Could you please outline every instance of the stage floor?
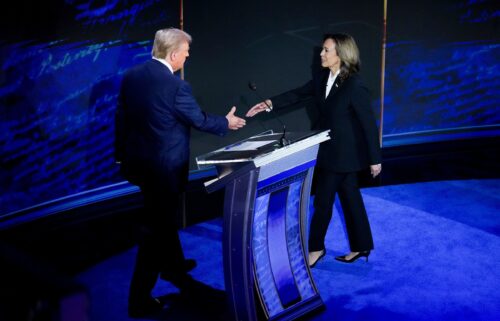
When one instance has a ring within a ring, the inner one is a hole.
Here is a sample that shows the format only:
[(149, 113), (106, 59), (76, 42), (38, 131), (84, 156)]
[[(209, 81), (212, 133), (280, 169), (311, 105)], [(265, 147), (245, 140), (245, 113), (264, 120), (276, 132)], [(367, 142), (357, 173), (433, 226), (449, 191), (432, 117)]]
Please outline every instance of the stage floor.
[[(350, 251), (337, 203), (327, 236), (327, 256), (311, 270), (327, 309), (307, 318), (307, 320), (385, 320), (500, 320), (500, 267), (500, 180), (496, 179), (443, 181), (367, 188), (362, 190), (373, 232), (375, 247), (367, 262), (359, 260), (353, 264), (345, 264), (335, 261), (333, 257)], [(97, 264), (78, 275), (76, 279), (86, 285), (91, 295), (91, 321), (127, 320), (127, 293), (136, 251), (135, 247)], [(186, 257), (197, 260), (198, 266), (192, 272), (193, 277), (217, 290), (224, 290), (222, 259), (222, 219), (216, 219), (186, 228), (180, 234)], [(167, 304), (161, 315), (149, 319), (183, 321), (225, 320), (227, 314), (221, 310), (200, 308), (179, 300), (176, 289), (167, 282), (159, 281), (153, 295), (162, 296)]]

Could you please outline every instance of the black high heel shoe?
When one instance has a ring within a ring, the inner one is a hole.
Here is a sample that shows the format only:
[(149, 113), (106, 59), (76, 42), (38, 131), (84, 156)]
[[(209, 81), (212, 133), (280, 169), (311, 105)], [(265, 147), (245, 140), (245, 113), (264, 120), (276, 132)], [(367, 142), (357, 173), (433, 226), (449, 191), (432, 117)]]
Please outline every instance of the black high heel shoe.
[(370, 251), (363, 251), (361, 252), (360, 252), (350, 259), (346, 259), (347, 255), (335, 257), (335, 260), (346, 263), (352, 263), (354, 262), (361, 257), (366, 257), (366, 262), (368, 262), (368, 256), (370, 255)]
[(313, 262), (309, 262), (309, 267), (312, 268), (326, 255), (326, 249), (324, 249), (318, 258)]

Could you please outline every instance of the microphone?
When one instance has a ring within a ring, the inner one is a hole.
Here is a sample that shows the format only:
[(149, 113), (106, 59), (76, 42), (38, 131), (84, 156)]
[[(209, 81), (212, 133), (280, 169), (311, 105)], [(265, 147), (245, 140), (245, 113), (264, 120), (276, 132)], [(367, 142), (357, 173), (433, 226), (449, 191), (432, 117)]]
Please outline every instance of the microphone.
[(286, 127), (272, 107), (267, 103), (266, 99), (265, 99), (261, 96), (257, 90), (257, 87), (255, 83), (249, 81), (248, 85), (249, 89), (253, 91), (257, 96), (260, 100), (261, 99), (271, 112), (276, 120), (281, 124), (283, 129), (283, 133), (279, 141), (280, 142), (280, 146), (283, 147), (289, 144), (290, 142), (285, 138), (286, 132)]

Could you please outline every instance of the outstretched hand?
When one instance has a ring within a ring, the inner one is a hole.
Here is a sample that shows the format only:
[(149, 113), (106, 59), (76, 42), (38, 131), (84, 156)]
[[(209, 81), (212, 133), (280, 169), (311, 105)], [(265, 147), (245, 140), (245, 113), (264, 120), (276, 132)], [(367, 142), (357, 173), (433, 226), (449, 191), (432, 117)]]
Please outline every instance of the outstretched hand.
[(236, 111), (236, 107), (234, 105), (226, 116), (226, 118), (228, 121), (228, 128), (232, 130), (237, 130), (240, 128), (241, 128), (246, 125), (246, 121), (243, 119), (234, 115)]
[(258, 103), (248, 110), (246, 117), (252, 117), (259, 113), (263, 111), (270, 111), (272, 110), (268, 107), (271, 106), (272, 106), (272, 102), (270, 100), (266, 100), (266, 102), (262, 102)]

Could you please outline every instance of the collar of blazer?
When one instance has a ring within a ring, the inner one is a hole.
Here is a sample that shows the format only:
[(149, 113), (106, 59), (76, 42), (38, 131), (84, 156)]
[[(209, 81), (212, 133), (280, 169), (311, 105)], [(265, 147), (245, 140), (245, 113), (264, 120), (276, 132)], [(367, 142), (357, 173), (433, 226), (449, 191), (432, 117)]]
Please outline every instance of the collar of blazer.
[(160, 63), (169, 70), (171, 74), (174, 74), (173, 69), (169, 63), (164, 59), (160, 59), (158, 58), (152, 57), (152, 60)]
[(323, 90), (323, 94), (322, 96), (324, 101), (331, 97), (338, 91), (341, 86), (343, 82), (341, 80), (340, 75), (337, 75), (337, 76), (328, 95), (328, 96), (325, 97), (326, 90), (327, 86), (328, 76), (329, 78), (330, 71), (329, 70), (323, 75), (322, 84), (324, 89)]

